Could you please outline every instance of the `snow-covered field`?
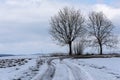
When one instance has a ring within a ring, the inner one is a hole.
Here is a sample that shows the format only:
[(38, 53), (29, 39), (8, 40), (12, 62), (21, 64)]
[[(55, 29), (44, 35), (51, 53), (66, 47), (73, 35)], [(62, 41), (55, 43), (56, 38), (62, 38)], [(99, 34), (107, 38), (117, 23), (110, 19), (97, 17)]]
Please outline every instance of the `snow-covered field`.
[(53, 57), (48, 57), (30, 56), (17, 56), (13, 57), (1, 57), (0, 60), (0, 80), (120, 80), (120, 58), (99, 58), (81, 59), (70, 59), (72, 58), (61, 59)]

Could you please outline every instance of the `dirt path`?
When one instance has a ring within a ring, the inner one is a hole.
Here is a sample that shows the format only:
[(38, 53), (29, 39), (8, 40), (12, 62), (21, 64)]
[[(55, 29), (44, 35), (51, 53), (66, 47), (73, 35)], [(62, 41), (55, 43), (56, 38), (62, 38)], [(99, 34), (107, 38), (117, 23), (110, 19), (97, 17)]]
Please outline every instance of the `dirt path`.
[(37, 80), (93, 80), (89, 74), (85, 71), (78, 65), (70, 62), (68, 61), (59, 61), (55, 63), (51, 61), (53, 60), (49, 60), (48, 63), (48, 67), (45, 72), (41, 75), (42, 76), (38, 78), (40, 79), (37, 78)]
[(59, 60), (54, 63), (56, 64), (55, 67), (56, 69), (55, 74), (52, 80), (93, 80), (91, 76), (88, 74), (90, 73), (88, 73), (83, 69), (82, 68), (82, 67), (76, 64), (72, 63), (69, 61), (62, 60), (64, 61)]

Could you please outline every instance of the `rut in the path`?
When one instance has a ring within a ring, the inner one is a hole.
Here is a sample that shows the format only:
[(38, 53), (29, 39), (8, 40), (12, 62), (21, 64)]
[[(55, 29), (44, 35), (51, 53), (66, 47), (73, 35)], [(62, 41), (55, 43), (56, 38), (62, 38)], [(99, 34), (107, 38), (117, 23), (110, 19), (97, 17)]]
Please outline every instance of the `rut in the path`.
[(50, 64), (47, 70), (43, 75), (40, 80), (52, 80), (53, 77), (55, 72), (55, 69), (54, 65), (51, 64), (51, 66)]
[(70, 64), (66, 63), (65, 63), (71, 71), (73, 74), (75, 80), (94, 80), (90, 77), (92, 76), (90, 76), (84, 72), (81, 68), (77, 66), (72, 64), (72, 65), (69, 63)]
[(80, 74), (80, 70), (79, 69), (69, 65), (68, 66), (67, 64), (68, 68), (70, 68), (70, 69), (73, 74), (75, 80), (82, 80)]

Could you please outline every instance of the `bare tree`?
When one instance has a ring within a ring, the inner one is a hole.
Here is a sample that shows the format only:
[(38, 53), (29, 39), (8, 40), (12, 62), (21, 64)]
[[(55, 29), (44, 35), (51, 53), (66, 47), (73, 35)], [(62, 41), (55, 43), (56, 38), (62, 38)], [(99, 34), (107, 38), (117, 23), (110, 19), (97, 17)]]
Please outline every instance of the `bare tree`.
[(87, 32), (85, 30), (85, 33), (78, 39), (73, 42), (73, 50), (74, 54), (78, 55), (82, 55), (85, 49), (89, 46), (89, 42)]
[(73, 50), (74, 54), (78, 55), (82, 55), (85, 47), (84, 45), (84, 41), (83, 40), (79, 40), (79, 41), (74, 42), (73, 46)]
[(83, 44), (82, 46), (81, 42), (78, 42), (74, 43), (73, 47), (73, 51), (75, 55), (81, 55), (83, 52)]
[(72, 42), (81, 35), (84, 31), (83, 32), (84, 20), (83, 16), (80, 12), (80, 11), (73, 8), (70, 8), (66, 7), (64, 8), (58, 12), (58, 14), (51, 18), (51, 22), (50, 23), (51, 27), (50, 32), (54, 39), (58, 41), (60, 44), (67, 45), (69, 46), (69, 55), (72, 55)]
[(88, 30), (89, 34), (95, 38), (93, 41), (94, 45), (95, 46), (99, 46), (100, 54), (101, 56), (103, 53), (103, 46), (108, 46), (112, 47), (115, 42), (115, 39), (111, 36), (113, 36), (112, 33), (112, 31), (114, 27), (111, 21), (101, 12), (93, 12), (91, 13), (90, 13), (88, 21)]

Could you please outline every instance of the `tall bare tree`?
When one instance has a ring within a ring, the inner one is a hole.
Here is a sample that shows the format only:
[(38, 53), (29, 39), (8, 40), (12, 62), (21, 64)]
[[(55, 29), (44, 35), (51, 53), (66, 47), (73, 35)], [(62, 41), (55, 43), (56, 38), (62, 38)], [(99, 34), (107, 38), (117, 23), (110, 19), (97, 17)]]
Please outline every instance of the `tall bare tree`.
[(54, 39), (58, 41), (60, 43), (64, 45), (68, 45), (69, 47), (69, 55), (72, 55), (72, 42), (77, 38), (84, 32), (83, 29), (84, 24), (84, 20), (83, 16), (80, 11), (73, 8), (70, 8), (66, 7), (64, 8), (58, 12), (58, 14), (52, 17), (51, 20), (50, 24), (51, 26), (50, 32)]
[(100, 51), (100, 55), (104, 54), (103, 53), (103, 46), (108, 46), (112, 47), (114, 42), (116, 41), (114, 40), (116, 39), (112, 38), (112, 31), (114, 27), (111, 21), (101, 12), (92, 12), (89, 14), (88, 25), (88, 30), (89, 34), (95, 38), (93, 42), (95, 43), (93, 44), (99, 46)]

